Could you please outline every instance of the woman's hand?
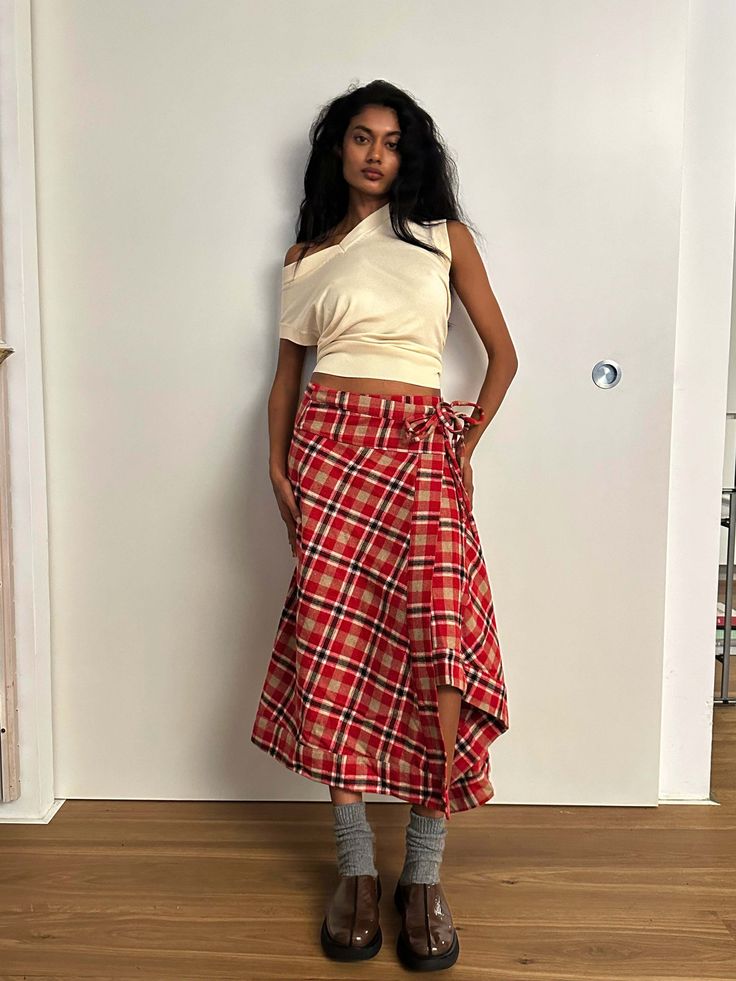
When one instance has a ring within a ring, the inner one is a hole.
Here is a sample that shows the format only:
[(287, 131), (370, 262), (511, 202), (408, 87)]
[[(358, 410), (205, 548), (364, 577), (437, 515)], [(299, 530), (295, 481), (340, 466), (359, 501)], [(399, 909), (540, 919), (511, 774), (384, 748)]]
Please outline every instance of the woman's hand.
[(473, 493), (473, 474), (469, 457), (466, 453), (463, 458), (462, 473), (462, 481), (470, 502), (471, 511), (472, 511)]
[(291, 484), (286, 474), (282, 471), (272, 471), (270, 475), (273, 489), (282, 518), (286, 525), (288, 538), (293, 557), (296, 556), (296, 546), (297, 524), (300, 520), (300, 515)]
[(468, 442), (464, 436), (460, 441), (458, 449), (458, 462), (462, 477), (462, 482), (466, 493), (468, 497), (471, 511), (472, 511), (473, 493), (473, 478), (472, 467), (470, 461), (473, 445), (468, 446)]

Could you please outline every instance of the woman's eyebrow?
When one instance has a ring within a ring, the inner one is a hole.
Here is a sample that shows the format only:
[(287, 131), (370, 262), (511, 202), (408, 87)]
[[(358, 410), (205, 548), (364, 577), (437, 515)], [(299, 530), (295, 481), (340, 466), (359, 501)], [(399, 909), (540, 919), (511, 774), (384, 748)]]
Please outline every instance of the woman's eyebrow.
[[(355, 129), (360, 129), (364, 130), (373, 135), (373, 131), (368, 127), (362, 124), (356, 124)], [(401, 132), (399, 130), (395, 130), (387, 133), (384, 135), (391, 136), (400, 136)]]

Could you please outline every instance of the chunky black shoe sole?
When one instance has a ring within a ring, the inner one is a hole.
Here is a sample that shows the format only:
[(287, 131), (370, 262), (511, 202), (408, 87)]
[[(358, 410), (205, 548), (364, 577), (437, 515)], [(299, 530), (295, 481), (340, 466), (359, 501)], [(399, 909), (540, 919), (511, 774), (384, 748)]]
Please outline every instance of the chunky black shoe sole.
[[(375, 935), (369, 943), (361, 946), (357, 945), (346, 946), (335, 941), (329, 933), (325, 917), (322, 925), (320, 938), (323, 949), (330, 958), (340, 961), (355, 961), (369, 959), (377, 955), (382, 946), (383, 939), (380, 924)], [(379, 876), (377, 880), (377, 898), (380, 902), (381, 894), (381, 881)]]
[[(420, 956), (411, 949), (406, 940), (402, 929), (400, 929), (397, 944), (397, 955), (402, 964), (407, 968), (419, 971), (430, 971), (446, 969), (454, 965), (458, 958), (460, 949), (458, 934), (454, 929), (454, 938), (451, 946), (443, 955), (436, 955)], [(400, 913), (403, 913), (403, 901), (398, 882), (393, 896), (395, 904)]]

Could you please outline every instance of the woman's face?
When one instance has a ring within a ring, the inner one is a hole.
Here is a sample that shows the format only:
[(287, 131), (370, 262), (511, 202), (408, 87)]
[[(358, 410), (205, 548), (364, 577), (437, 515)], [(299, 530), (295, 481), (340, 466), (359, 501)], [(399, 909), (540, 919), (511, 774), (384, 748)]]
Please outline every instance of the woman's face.
[[(398, 150), (400, 135), (399, 121), (394, 110), (383, 106), (367, 106), (351, 119), (344, 136), (342, 147), (343, 175), (347, 183), (356, 190), (370, 196), (387, 197), (390, 188), (399, 171), (400, 157)], [(366, 172), (369, 168), (378, 171), (376, 176)]]

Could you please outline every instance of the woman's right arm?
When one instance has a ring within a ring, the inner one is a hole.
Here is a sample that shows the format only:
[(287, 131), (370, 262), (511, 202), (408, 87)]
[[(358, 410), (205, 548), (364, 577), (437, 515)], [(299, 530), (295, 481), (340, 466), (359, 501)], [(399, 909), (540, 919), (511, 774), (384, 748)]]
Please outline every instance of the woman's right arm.
[[(306, 347), (285, 338), (280, 338), (277, 367), (268, 402), (269, 464), (269, 474), (281, 515), (285, 523), (292, 554), (296, 556), (296, 523), (300, 518), (294, 495), (287, 473), (287, 461), (295, 420), (302, 394), (301, 381)], [(284, 266), (295, 260), (300, 247), (298, 242), (286, 254)]]
[(269, 458), (269, 474), (281, 515), (286, 525), (292, 554), (296, 556), (296, 523), (300, 518), (294, 495), (287, 473), (287, 461), (294, 424), (301, 397), (301, 377), (306, 348), (286, 339), (280, 339), (279, 345), (278, 363), (268, 402)]

